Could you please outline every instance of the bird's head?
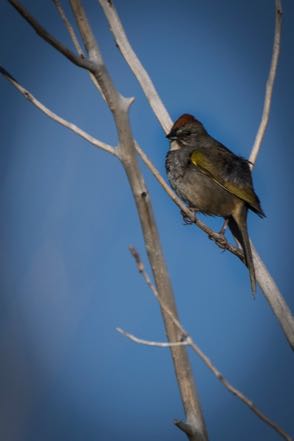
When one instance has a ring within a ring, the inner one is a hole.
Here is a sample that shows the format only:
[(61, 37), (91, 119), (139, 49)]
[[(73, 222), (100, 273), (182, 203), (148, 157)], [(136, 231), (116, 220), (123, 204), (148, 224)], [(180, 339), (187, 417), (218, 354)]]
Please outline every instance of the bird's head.
[(188, 146), (192, 146), (196, 139), (201, 135), (207, 134), (203, 124), (191, 115), (187, 114), (184, 114), (178, 118), (172, 127), (170, 132), (165, 136), (170, 140), (171, 150), (177, 150), (183, 147)]

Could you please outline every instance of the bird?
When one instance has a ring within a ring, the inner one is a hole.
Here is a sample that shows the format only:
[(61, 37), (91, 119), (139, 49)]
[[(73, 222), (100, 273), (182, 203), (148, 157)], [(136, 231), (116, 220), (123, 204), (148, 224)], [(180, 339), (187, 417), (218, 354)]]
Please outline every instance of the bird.
[(224, 218), (234, 236), (240, 244), (244, 253), (245, 262), (249, 270), (251, 289), (254, 295), (256, 289), (256, 278), (247, 226), (247, 219), (248, 209), (263, 218), (265, 214), (261, 206), (260, 201), (254, 189), (250, 166), (250, 162), (244, 158), (235, 154), (229, 149), (210, 135), (206, 130), (203, 124), (192, 115), (183, 113), (175, 122), (170, 131), (166, 136), (171, 143), (165, 159), (165, 165), (168, 179), (172, 187), (177, 194), (187, 205), (191, 210), (213, 216), (219, 216)]

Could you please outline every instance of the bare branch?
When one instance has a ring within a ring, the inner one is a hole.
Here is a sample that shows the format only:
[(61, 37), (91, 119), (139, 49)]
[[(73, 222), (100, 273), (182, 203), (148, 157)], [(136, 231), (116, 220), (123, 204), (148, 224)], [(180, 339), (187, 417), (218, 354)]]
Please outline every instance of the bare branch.
[(255, 269), (260, 276), (259, 281), (260, 286), (264, 293), (266, 299), (270, 305), (275, 315), (280, 323), (286, 337), (292, 349), (294, 349), (294, 318), (283, 297), (277, 287), (274, 280), (270, 275), (265, 265), (256, 250), (254, 246), (251, 241), (252, 251)]
[[(164, 302), (159, 296), (156, 288), (151, 281), (138, 252), (133, 246), (129, 246), (130, 251), (135, 260), (138, 271), (143, 277), (147, 285), (159, 303), (161, 308), (166, 312), (182, 334), (182, 342), (191, 347), (209, 369), (224, 386), (229, 391), (245, 404), (254, 413), (264, 422), (278, 433), (282, 437), (288, 441), (292, 441), (292, 437), (278, 425), (257, 408), (255, 404), (241, 392), (230, 383), (216, 367), (206, 354), (202, 351), (183, 326)], [(137, 343), (146, 344), (150, 346), (167, 347), (162, 343), (158, 343), (140, 339), (118, 328), (121, 333)]]
[(146, 340), (139, 338), (132, 334), (126, 331), (119, 327), (115, 329), (120, 333), (128, 338), (132, 341), (138, 344), (155, 347), (163, 348), (167, 348), (179, 346), (185, 346), (190, 345), (190, 344), (189, 340), (182, 341), (178, 342), (158, 342), (147, 340)]
[[(127, 175), (134, 197), (143, 233), (147, 253), (159, 294), (177, 317), (177, 311), (170, 281), (160, 245), (159, 237), (152, 209), (150, 198), (137, 162), (135, 144), (129, 121), (128, 111), (132, 100), (121, 96), (115, 88), (100, 53), (98, 46), (95, 41), (88, 20), (79, 0), (71, 0), (71, 6), (85, 45), (88, 51), (90, 58), (94, 63), (96, 67), (94, 74), (102, 90), (108, 105), (112, 111), (117, 129), (119, 141), (119, 155)], [(183, 345), (170, 348), (185, 411), (187, 422), (192, 428), (193, 433), (189, 441), (207, 441), (208, 437), (198, 397), (187, 354)], [(164, 322), (169, 341), (174, 342), (179, 341), (177, 328), (171, 320), (163, 313)]]
[(160, 299), (159, 294), (155, 286), (152, 282), (148, 274), (145, 270), (144, 265), (142, 261), (138, 252), (134, 246), (130, 245), (129, 248), (130, 252), (135, 260), (138, 271), (141, 273), (147, 285), (150, 289), (158, 301), (161, 307), (180, 331), (179, 339), (182, 341), (184, 336), (188, 335), (187, 334), (177, 317), (175, 317), (173, 313), (165, 303)]
[(71, 7), (73, 11), (75, 17), (77, 21), (83, 42), (90, 59), (100, 66), (103, 65), (103, 61), (100, 52), (99, 48), (91, 28), (88, 22), (83, 8), (80, 2), (75, 0), (70, 0)]
[(255, 164), (265, 133), (268, 123), (269, 119), (273, 88), (274, 83), (276, 74), (280, 50), (281, 31), (282, 17), (282, 9), (281, 0), (275, 0), (275, 30), (271, 65), (266, 85), (266, 90), (263, 111), (261, 121), (249, 159), (252, 164)]
[[(60, 0), (52, 0), (63, 22), (65, 27), (68, 32), (71, 39), (77, 52), (81, 57), (85, 57), (83, 50), (80, 45), (78, 39), (78, 38), (70, 22), (66, 15), (61, 3)], [(99, 92), (104, 100), (105, 100), (105, 98), (99, 85), (93, 73), (89, 72), (89, 75), (91, 80), (95, 87)]]
[(60, 124), (69, 129), (90, 143), (96, 147), (101, 149), (115, 156), (118, 156), (116, 150), (111, 146), (95, 138), (87, 133), (74, 124), (66, 120), (50, 110), (43, 104), (39, 101), (26, 89), (21, 85), (17, 81), (10, 73), (0, 66), (0, 73), (30, 102), (50, 118)]
[(172, 124), (172, 121), (155, 88), (148, 74), (141, 63), (139, 59), (133, 50), (128, 40), (112, 1), (104, 0), (99, 0), (101, 6), (109, 22), (111, 31), (113, 33), (116, 43), (141, 86), (154, 112), (166, 133), (169, 131)]
[[(85, 12), (79, 0), (70, 0), (71, 7), (74, 15), (83, 41), (93, 69), (87, 69), (92, 72), (98, 85), (102, 92), (103, 96), (114, 116), (114, 120), (117, 126), (119, 137), (120, 135), (120, 131), (117, 122), (121, 120), (122, 112), (123, 110), (127, 114), (129, 107), (133, 102), (133, 98), (128, 99), (119, 94), (114, 86), (111, 78), (106, 66), (103, 61), (99, 48), (87, 19)], [(132, 149), (133, 142), (130, 145)]]
[(67, 17), (63, 8), (60, 0), (52, 0), (63, 22), (66, 29), (67, 30), (76, 50), (80, 57), (84, 58), (84, 54), (77, 37), (73, 28)]
[(34, 29), (38, 35), (53, 47), (61, 53), (68, 59), (76, 65), (92, 72), (95, 70), (93, 63), (81, 57), (76, 55), (65, 46), (42, 27), (36, 19), (30, 15), (28, 11), (16, 0), (8, 0), (9, 2), (17, 11), (30, 25)]

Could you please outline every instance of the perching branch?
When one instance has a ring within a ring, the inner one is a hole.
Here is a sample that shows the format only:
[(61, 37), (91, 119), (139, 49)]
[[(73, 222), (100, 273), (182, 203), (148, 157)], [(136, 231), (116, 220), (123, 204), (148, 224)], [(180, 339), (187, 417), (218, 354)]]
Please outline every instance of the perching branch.
[(281, 31), (282, 19), (282, 9), (281, 0), (275, 0), (275, 26), (274, 41), (273, 45), (271, 65), (266, 85), (266, 89), (262, 116), (258, 131), (256, 135), (255, 141), (250, 155), (249, 160), (252, 164), (255, 164), (265, 133), (268, 124), (270, 112), (272, 97), (273, 87), (276, 75), (277, 68), (280, 50)]
[[(208, 368), (224, 386), (225, 388), (240, 400), (265, 423), (277, 432), (283, 438), (288, 441), (292, 441), (292, 437), (278, 425), (257, 408), (255, 404), (241, 392), (230, 383), (207, 356), (199, 347), (176, 317), (175, 318), (172, 312), (159, 296), (157, 290), (146, 271), (143, 263), (137, 250), (131, 245), (129, 249), (135, 261), (138, 271), (143, 277), (145, 282), (159, 303), (161, 307), (169, 316), (182, 335), (181, 344), (190, 346), (205, 364)], [(178, 343), (169, 342), (169, 343), (149, 341), (150, 340), (144, 340), (137, 337), (118, 327), (117, 331), (136, 343), (151, 346), (164, 348)]]
[[(113, 3), (106, 0), (99, 0), (105, 14), (107, 18), (116, 43), (118, 45), (123, 56), (139, 82), (146, 97), (166, 134), (170, 130), (171, 124), (171, 120), (160, 98), (145, 69), (139, 69), (141, 64), (130, 45)], [(294, 318), (285, 301), (282, 295), (270, 274), (253, 247), (252, 250), (254, 262), (259, 261), (263, 263), (255, 268), (257, 281), (280, 324), (291, 348), (294, 349)], [(264, 113), (260, 130), (259, 140), (257, 145), (261, 143), (268, 121), (275, 75), (278, 60), (281, 29), (281, 0), (276, 0), (276, 13), (275, 40), (270, 73), (267, 85)], [(198, 226), (221, 247), (228, 249), (244, 261), (241, 250), (240, 252), (234, 247), (230, 248), (221, 236), (211, 230), (203, 223), (199, 219), (194, 223)], [(193, 221), (193, 215), (189, 210), (185, 209), (177, 196), (173, 194), (163, 180), (158, 178), (159, 175), (151, 162), (144, 161), (142, 154), (138, 149), (139, 153), (145, 163), (159, 182), (181, 209)], [(276, 309), (277, 302), (281, 307)], [(158, 109), (163, 110), (158, 113)], [(257, 153), (258, 148), (254, 149)]]

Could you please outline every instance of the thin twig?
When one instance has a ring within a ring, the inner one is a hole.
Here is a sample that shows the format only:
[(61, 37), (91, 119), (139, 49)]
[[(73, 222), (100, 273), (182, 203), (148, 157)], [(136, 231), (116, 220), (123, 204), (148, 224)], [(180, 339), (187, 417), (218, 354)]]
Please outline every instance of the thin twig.
[(273, 88), (276, 75), (277, 68), (280, 50), (281, 31), (282, 17), (282, 9), (281, 0), (275, 0), (275, 27), (274, 40), (272, 54), (271, 66), (269, 71), (269, 75), (266, 84), (266, 88), (263, 111), (260, 124), (258, 129), (253, 147), (250, 155), (249, 160), (251, 164), (255, 164), (265, 133), (268, 124), (270, 112), (272, 97)]
[(30, 25), (34, 29), (38, 35), (53, 47), (61, 53), (68, 59), (76, 65), (80, 67), (88, 70), (94, 73), (95, 71), (95, 65), (90, 61), (82, 57), (76, 55), (54, 37), (32, 16), (30, 14), (17, 0), (8, 0), (9, 2), (17, 11)]
[(76, 50), (80, 57), (84, 57), (84, 54), (75, 32), (65, 13), (60, 0), (52, 0), (63, 22), (66, 29), (67, 30)]
[(179, 346), (185, 346), (190, 345), (190, 343), (189, 339), (183, 340), (185, 341), (175, 342), (158, 342), (147, 340), (146, 340), (139, 338), (132, 334), (126, 331), (119, 327), (116, 328), (117, 331), (131, 340), (136, 343), (148, 346), (163, 348), (167, 348)]
[[(52, 0), (59, 14), (70, 37), (77, 52), (81, 57), (85, 57), (85, 55), (81, 46), (78, 40), (78, 38), (68, 18), (67, 17), (60, 0)], [(89, 72), (88, 72), (91, 80), (95, 87), (99, 92), (104, 100), (105, 100), (104, 94), (103, 93), (93, 73)]]
[(115, 156), (118, 156), (116, 149), (109, 145), (95, 138), (74, 124), (66, 120), (55, 113), (49, 109), (43, 104), (39, 101), (26, 89), (6, 70), (0, 66), (0, 73), (30, 102), (50, 118), (65, 127), (69, 129), (90, 143), (96, 147), (101, 149)]
[(99, 0), (101, 6), (109, 22), (111, 31), (113, 34), (116, 43), (134, 74), (141, 86), (143, 91), (149, 102), (154, 112), (166, 133), (169, 131), (172, 124), (172, 121), (158, 94), (152, 81), (147, 72), (129, 43), (123, 27), (112, 1), (104, 0)]
[[(216, 377), (224, 386), (228, 390), (240, 400), (265, 423), (273, 429), (281, 436), (288, 441), (292, 441), (292, 437), (278, 425), (257, 408), (255, 404), (241, 392), (231, 384), (217, 368), (209, 358), (199, 347), (183, 326), (159, 297), (156, 287), (152, 282), (146, 270), (138, 252), (133, 246), (129, 246), (129, 249), (136, 263), (137, 268), (139, 272), (143, 277), (147, 285), (159, 303), (160, 307), (168, 314), (170, 318), (177, 327), (182, 335), (181, 343), (189, 345)], [(121, 333), (137, 343), (139, 343), (150, 346), (167, 347), (162, 343), (157, 343), (152, 341), (140, 339), (132, 334), (122, 331), (119, 327)]]
[(74, 15), (76, 19), (85, 48), (90, 60), (94, 61), (96, 63), (100, 66), (104, 63), (103, 62), (100, 51), (98, 45), (91, 28), (88, 23), (84, 10), (80, 2), (75, 0), (70, 0), (71, 7)]

